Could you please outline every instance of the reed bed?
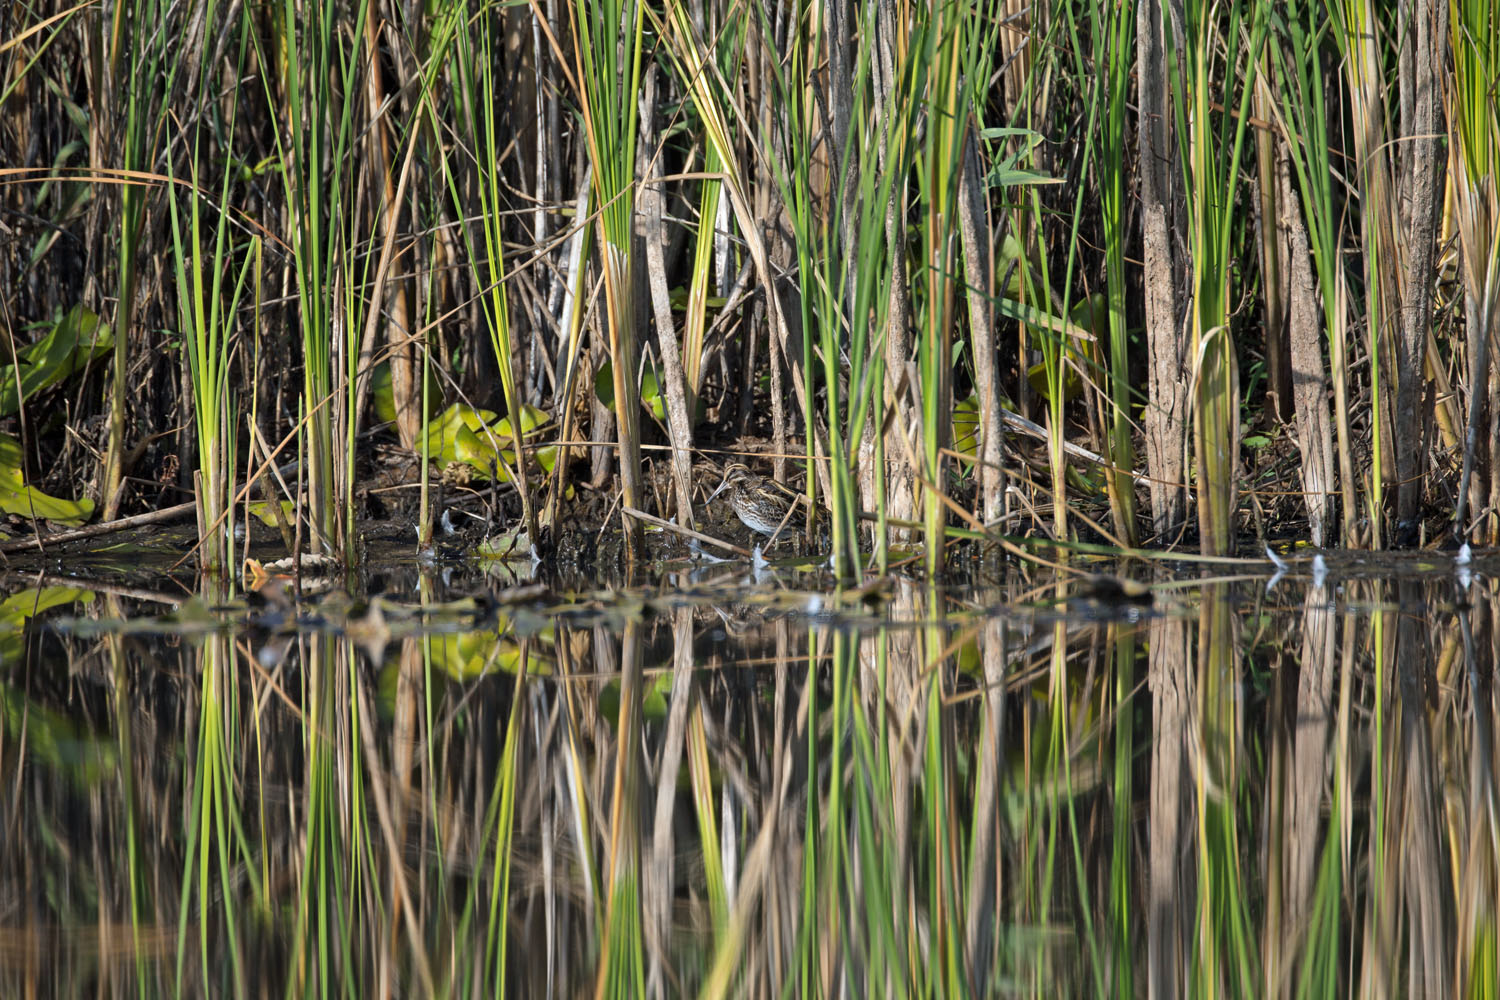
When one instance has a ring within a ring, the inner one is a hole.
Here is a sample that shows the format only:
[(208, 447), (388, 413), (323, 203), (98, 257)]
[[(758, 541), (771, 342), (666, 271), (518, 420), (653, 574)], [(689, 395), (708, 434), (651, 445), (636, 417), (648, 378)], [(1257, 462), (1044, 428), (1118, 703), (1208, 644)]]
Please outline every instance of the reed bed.
[[(1350, 546), (1411, 545), (1449, 536), (1496, 542), (1494, 307), (1494, 29), (1482, 6), (1340, 2), (1189, 4), (1178, 24), (1156, 3), (932, 4), (462, 3), (423, 8), (377, 0), (100, 5), (28, 0), (0, 11), (0, 182), (6, 222), (0, 281), (13, 395), (0, 409), (32, 487), (94, 502), (104, 520), (198, 498), (208, 567), (225, 564), (218, 536), (254, 502), (287, 511), (294, 545), (354, 559), (372, 455), (399, 451), (468, 466), (543, 553), (575, 483), (619, 492), (612, 511), (637, 557), (642, 513), (693, 525), (704, 481), (735, 455), (804, 486), (810, 535), (815, 508), (830, 512), (833, 566), (846, 578), (887, 562), (890, 545), (921, 544), (934, 574), (955, 526), (1231, 552), (1247, 534), (1272, 530)], [(91, 336), (62, 349), (83, 314)]]

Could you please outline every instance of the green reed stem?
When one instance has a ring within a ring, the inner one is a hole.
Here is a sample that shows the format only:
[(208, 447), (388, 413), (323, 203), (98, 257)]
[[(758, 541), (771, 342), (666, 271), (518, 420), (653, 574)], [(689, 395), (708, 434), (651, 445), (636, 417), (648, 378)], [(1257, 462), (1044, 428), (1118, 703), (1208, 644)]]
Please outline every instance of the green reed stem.
[[(160, 0), (145, 0), (139, 3), (116, 3), (108, 41), (99, 38), (100, 47), (108, 51), (108, 80), (123, 83), (125, 114), (118, 127), (123, 131), (120, 166), (127, 171), (147, 172), (155, 169), (168, 97), (173, 91), (179, 63), (166, 57), (167, 33), (161, 30), (166, 15)], [(136, 295), (138, 261), (148, 189), (134, 182), (120, 186), (120, 231), (117, 247), (118, 264), (107, 443), (101, 497), (101, 516), (107, 521), (117, 516), (123, 486), (125, 441), (125, 405), (129, 382), (129, 342)]]
[[(975, 57), (964, 30), (973, 12), (963, 3), (930, 7), (918, 5), (910, 78), (922, 91), (927, 112), (924, 144), (918, 164), (920, 209), (924, 220), (921, 230), (925, 267), (924, 280), (915, 284), (922, 302), (919, 356), (921, 387), (924, 474), (929, 490), (945, 491), (947, 486), (945, 450), (952, 421), (952, 333), (957, 292), (959, 185), (962, 167), (962, 151), (971, 123), (968, 91), (961, 83)], [(943, 570), (943, 531), (948, 511), (938, 495), (928, 495), (923, 504), (926, 539), (926, 564), (929, 577), (935, 577)], [(903, 143), (908, 141), (903, 127), (893, 130)]]
[[(1179, 50), (1169, 42), (1169, 81), (1178, 134), (1182, 137), (1182, 168), (1187, 199), (1188, 235), (1192, 266), (1192, 340), (1194, 439), (1201, 545), (1206, 554), (1229, 554), (1234, 546), (1239, 440), (1239, 386), (1236, 348), (1231, 330), (1234, 212), (1253, 86), (1239, 77), (1239, 67), (1256, 65), (1265, 32), (1265, 3), (1253, 2), (1248, 25), (1240, 0), (1234, 0), (1227, 9), (1206, 0), (1186, 4), (1186, 50)], [(1212, 95), (1220, 92), (1237, 106), (1237, 114), (1215, 111)], [(1227, 44), (1227, 58), (1218, 61)]]
[[(200, 524), (213, 535), (201, 540), (200, 559), (205, 568), (217, 574), (228, 570), (232, 548), (232, 519), (225, 515), (235, 478), (237, 412), (229, 387), (230, 350), (239, 307), (251, 268), (258, 255), (259, 238), (253, 236), (227, 304), (223, 284), (227, 269), (233, 266), (233, 251), (229, 243), (229, 212), (232, 171), (225, 168), (220, 184), (212, 234), (206, 233), (202, 213), (200, 158), (203, 129), (196, 126), (191, 135), (189, 203), (186, 221), (179, 210), (173, 163), (168, 161), (168, 175), (175, 182), (167, 197), (172, 234), (172, 258), (178, 293), (178, 309), (193, 395), (197, 447)], [(242, 69), (248, 50), (248, 37), (240, 33), (239, 65)], [(227, 131), (234, 132), (238, 104), (232, 107)], [(204, 24), (212, 27), (216, 5), (210, 5)]]
[[(495, 114), (499, 103), (495, 80), (494, 19), (502, 12), (483, 3), (473, 19), (463, 19), (464, 30), (459, 31), (457, 69), (467, 117), (474, 142), (480, 213), (479, 227), (483, 235), (483, 249), (475, 251), (467, 226), (463, 228), (470, 262), (482, 290), (481, 302), (497, 364), (510, 423), (512, 448), (515, 456), (515, 481), (522, 505), (523, 519), (533, 545), (538, 537), (536, 515), (529, 487), (526, 457), (523, 445), (523, 408), (513, 368), (513, 346), (506, 284), (503, 221), (505, 217), (500, 164), (505, 135)], [(477, 49), (470, 33), (478, 27)]]
[[(350, 284), (354, 276), (348, 233), (345, 176), (352, 168), (349, 151), (354, 140), (353, 120), (358, 73), (366, 69), (361, 46), (370, 0), (357, 0), (353, 9), (353, 29), (334, 11), (317, 4), (303, 11), (291, 0), (284, 0), (274, 41), (286, 64), (283, 120), (289, 124), (289, 135), (276, 134), (286, 198), (292, 217), (288, 233), (294, 261), (303, 358), (303, 402), (307, 423), (303, 433), (308, 503), (299, 512), (307, 517), (315, 548), (333, 555), (340, 511), (334, 472), (332, 394), (334, 336), (342, 330), (349, 351), (357, 354), (356, 334), (346, 315), (339, 317), (338, 283)], [(267, 101), (278, 107), (277, 95), (268, 91)], [(343, 48), (345, 38), (354, 39), (352, 52)]]
[(1131, 388), (1126, 319), (1127, 278), (1125, 269), (1126, 207), (1124, 199), (1125, 151), (1130, 82), (1134, 68), (1134, 3), (1129, 1), (1118, 4), (1090, 3), (1089, 8), (1090, 39), (1095, 53), (1104, 52), (1104, 113), (1099, 133), (1100, 149), (1094, 165), (1099, 172), (1100, 221), (1104, 247), (1106, 288), (1110, 340), (1108, 377), (1110, 406), (1107, 456), (1112, 467), (1107, 474), (1114, 526), (1120, 540), (1131, 546), (1137, 544), (1135, 484), (1131, 473), (1135, 466), (1131, 413)]
[[(639, 426), (638, 356), (634, 306), (634, 189), (644, 13), (638, 0), (575, 0), (571, 12), (586, 146), (592, 174), (605, 297), (606, 319), (611, 358), (623, 506), (640, 509), (643, 490)], [(640, 526), (631, 516), (621, 514), (628, 556), (640, 551)]]

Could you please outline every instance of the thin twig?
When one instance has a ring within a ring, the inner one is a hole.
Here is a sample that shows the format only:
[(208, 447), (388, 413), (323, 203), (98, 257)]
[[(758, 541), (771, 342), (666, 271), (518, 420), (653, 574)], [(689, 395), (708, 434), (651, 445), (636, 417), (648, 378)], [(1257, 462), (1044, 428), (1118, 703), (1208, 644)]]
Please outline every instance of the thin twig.
[(650, 515), (631, 507), (626, 506), (621, 509), (631, 516), (685, 536), (710, 544), (735, 553), (746, 558), (752, 558), (752, 553), (738, 546)]

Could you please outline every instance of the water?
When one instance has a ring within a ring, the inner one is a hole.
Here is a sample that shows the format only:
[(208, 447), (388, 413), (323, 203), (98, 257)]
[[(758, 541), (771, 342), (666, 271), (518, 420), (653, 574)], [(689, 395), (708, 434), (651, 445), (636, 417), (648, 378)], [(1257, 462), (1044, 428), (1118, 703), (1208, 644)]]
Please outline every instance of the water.
[(993, 565), (951, 590), (898, 578), (840, 595), (806, 567), (684, 566), (632, 588), (530, 587), (506, 568), (412, 567), (378, 574), (373, 601), (311, 596), (299, 604), (187, 596), (178, 583), (6, 577), (0, 617), (0, 995), (623, 995), (1272, 995), (1461, 995), (1496, 985), (1495, 664), (1500, 600), (1482, 559), (1329, 556), (1321, 573), (1297, 559), (1269, 587), (1271, 566), (1115, 570), (1157, 584), (1149, 603), (1043, 569)]

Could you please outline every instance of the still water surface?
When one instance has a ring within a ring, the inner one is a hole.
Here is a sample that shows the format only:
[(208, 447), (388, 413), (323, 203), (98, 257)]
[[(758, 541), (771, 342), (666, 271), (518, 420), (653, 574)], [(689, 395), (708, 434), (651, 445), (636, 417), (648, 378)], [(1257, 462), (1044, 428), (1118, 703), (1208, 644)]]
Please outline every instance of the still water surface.
[(1278, 579), (1125, 565), (1116, 571), (1156, 585), (1150, 601), (1129, 601), (1091, 582), (1009, 564), (948, 590), (897, 577), (841, 594), (792, 565), (759, 575), (738, 564), (674, 572), (633, 587), (536, 586), (461, 566), (392, 572), (372, 581), (381, 598), (187, 595), (178, 584), (5, 577), (0, 597), (0, 995), (996, 996), (1357, 995), (1464, 996), (1496, 990), (1497, 822), (1494, 664), (1500, 656), (1500, 591), (1480, 560), (1468, 571), (1440, 556), (1296, 563)]

